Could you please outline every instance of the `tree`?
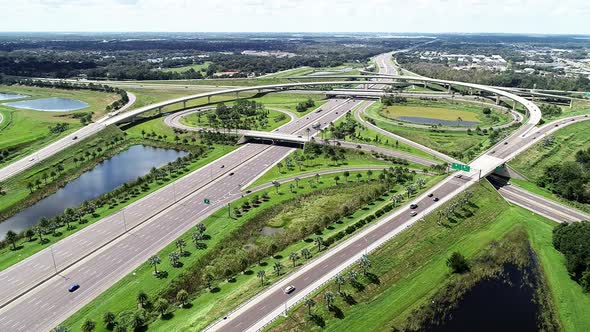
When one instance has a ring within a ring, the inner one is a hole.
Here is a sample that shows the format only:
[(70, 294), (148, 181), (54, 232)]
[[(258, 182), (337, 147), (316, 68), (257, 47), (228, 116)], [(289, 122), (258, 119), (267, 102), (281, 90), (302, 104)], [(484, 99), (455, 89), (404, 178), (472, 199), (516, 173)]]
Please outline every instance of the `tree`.
[(45, 232), (43, 228), (39, 226), (35, 226), (34, 228), (35, 232), (39, 237), (39, 241), (42, 245), (43, 244), (45, 243), (45, 239), (43, 238), (44, 232)]
[(189, 296), (189, 295), (187, 291), (183, 289), (182, 289), (180, 290), (179, 290), (176, 296), (176, 300), (179, 302), (181, 307), (183, 307), (187, 305), (188, 304)]
[(358, 181), (360, 182), (362, 177), (362, 174), (361, 173), (358, 173), (356, 174), (357, 180)]
[(127, 332), (127, 329), (125, 325), (116, 325), (113, 331), (114, 332)]
[(204, 237), (202, 233), (198, 232), (193, 232), (192, 234), (192, 238), (196, 248), (198, 248), (197, 249), (201, 247), (200, 241), (204, 240)]
[(297, 260), (300, 258), (298, 254), (296, 253), (298, 252), (292, 252), (289, 256), (289, 258), (292, 262), (294, 268), (296, 265)]
[(31, 242), (35, 234), (35, 231), (32, 229), (30, 228), (25, 231), (25, 235), (30, 243), (30, 240)]
[(197, 232), (201, 233), (201, 235), (202, 233), (203, 235), (206, 230), (206, 226), (202, 223), (198, 223), (200, 224), (197, 224), (195, 228), (196, 228)]
[(272, 183), (276, 190), (276, 193), (279, 194), (279, 188), (281, 184), (279, 184), (281, 183), (277, 181), (273, 181)]
[(323, 244), (324, 244), (323, 239), (322, 237), (317, 237), (314, 239), (314, 243), (317, 245), (318, 249), (318, 252), (321, 251)]
[(176, 252), (171, 252), (169, 255), (169, 259), (173, 267), (177, 267), (179, 264), (180, 258), (180, 254)]
[(163, 317), (166, 313), (167, 312), (169, 307), (169, 301), (163, 298), (158, 298), (155, 303), (154, 306), (154, 310), (156, 310), (160, 315), (160, 317)]
[(590, 293), (590, 268), (583, 273), (581, 278), (580, 279), (580, 284), (584, 290), (586, 292)]
[(265, 271), (263, 270), (261, 270), (257, 272), (257, 277), (261, 280), (261, 284), (262, 286), (264, 285)]
[(184, 252), (183, 249), (183, 248), (187, 246), (187, 245), (186, 241), (182, 239), (178, 239), (175, 243), (175, 244), (179, 251), (179, 254), (182, 256)]
[(137, 296), (137, 301), (140, 307), (142, 308), (147, 304), (148, 300), (148, 296), (144, 291), (140, 291)]
[(301, 256), (305, 258), (306, 260), (310, 258), (311, 258), (312, 255), (309, 249), (305, 248), (304, 247), (301, 251)]
[(371, 266), (371, 263), (368, 256), (366, 254), (362, 256), (359, 262), (359, 266), (362, 270), (364, 275), (367, 275), (368, 271)]
[(334, 179), (335, 183), (338, 184), (338, 182), (340, 179), (340, 177), (339, 176), (335, 176)]
[(17, 235), (14, 231), (10, 230), (6, 232), (5, 239), (5, 240), (11, 243), (13, 247), (13, 251), (17, 249), (16, 245)]
[(282, 268), (283, 270), (283, 265), (279, 262), (275, 262), (274, 266), (273, 267), (273, 268), (277, 275), (278, 276), (280, 275)]
[(334, 279), (335, 284), (336, 284), (338, 289), (338, 293), (341, 293), (341, 286), (345, 284), (346, 282), (345, 278), (341, 275), (337, 275)]
[(316, 302), (311, 298), (307, 298), (304, 303), (308, 308), (308, 315), (311, 316), (311, 308), (316, 305)]
[(279, 170), (280, 173), (282, 173), (282, 168), (283, 166), (282, 162), (278, 162), (277, 165), (276, 165)]
[(356, 271), (352, 270), (350, 270), (347, 275), (350, 283), (352, 284), (356, 282), (357, 280), (358, 275)]
[(335, 297), (333, 293), (329, 291), (326, 291), (324, 294), (324, 299), (326, 303), (328, 311), (329, 310), (330, 310), (335, 299)]
[(109, 311), (108, 311), (103, 314), (103, 321), (108, 330), (113, 328), (113, 327), (116, 323), (116, 318), (115, 314)]
[(93, 332), (96, 327), (96, 323), (92, 320), (88, 319), (86, 320), (85, 320), (81, 327), (82, 331), (85, 332)]
[(33, 190), (35, 186), (34, 185), (32, 182), (28, 182), (27, 185), (28, 190), (29, 188), (30, 193), (33, 193)]
[(371, 180), (372, 174), (373, 176), (373, 172), (372, 170), (368, 170), (367, 173), (368, 180)]
[(447, 266), (448, 266), (452, 269), (453, 273), (461, 273), (465, 272), (469, 270), (469, 266), (467, 261), (465, 257), (461, 254), (458, 252), (453, 252), (451, 256), (447, 259)]
[(129, 326), (134, 330), (137, 330), (145, 325), (146, 317), (146, 313), (144, 309), (139, 309), (135, 311), (131, 317), (129, 322)]
[(157, 275), (158, 275), (157, 265), (161, 263), (161, 260), (159, 256), (155, 255), (148, 258), (148, 264), (154, 266), (154, 274)]
[(345, 176), (346, 182), (350, 181), (348, 179), (350, 175), (350, 172), (349, 171), (345, 171), (343, 174), (344, 178)]

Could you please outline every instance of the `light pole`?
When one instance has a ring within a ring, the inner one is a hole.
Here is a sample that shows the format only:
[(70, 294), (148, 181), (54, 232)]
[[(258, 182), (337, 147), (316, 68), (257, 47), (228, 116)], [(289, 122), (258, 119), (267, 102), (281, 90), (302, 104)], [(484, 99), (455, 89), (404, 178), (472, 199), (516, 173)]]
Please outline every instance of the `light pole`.
[(56, 275), (58, 273), (57, 268), (56, 262), (53, 250), (53, 246), (50, 246), (50, 250), (51, 254), (54, 267)]
[(122, 209), (121, 212), (122, 212), (124, 227), (124, 232), (127, 232), (126, 221), (125, 213), (125, 209)]

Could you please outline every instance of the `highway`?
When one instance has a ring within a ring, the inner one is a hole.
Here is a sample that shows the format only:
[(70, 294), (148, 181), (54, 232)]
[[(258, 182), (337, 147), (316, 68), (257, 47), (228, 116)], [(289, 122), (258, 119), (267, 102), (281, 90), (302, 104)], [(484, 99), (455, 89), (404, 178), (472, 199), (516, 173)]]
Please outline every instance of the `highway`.
[[(389, 156), (402, 159), (426, 166), (437, 165), (435, 161), (410, 154), (362, 143), (349, 142), (341, 140), (324, 140), (314, 139), (319, 143), (323, 141), (341, 146), (341, 147), (379, 153)], [(202, 108), (197, 108), (175, 113), (168, 116), (164, 119), (165, 124), (173, 128), (190, 131), (199, 131), (203, 130), (218, 131), (223, 131), (218, 129), (206, 128), (188, 126), (180, 122), (182, 118), (194, 113), (201, 112), (211, 109), (209, 106)], [(285, 134), (281, 134), (248, 130), (232, 130), (232, 133), (236, 133), (239, 135), (248, 135), (251, 137), (266, 138), (289, 141), (290, 142), (308, 142), (307, 135), (301, 135)], [(291, 118), (296, 125), (300, 121), (307, 121), (306, 119)], [(366, 103), (357, 108), (361, 110), (365, 109), (370, 105)], [(330, 123), (325, 121), (321, 125), (327, 125)]]
[[(104, 219), (60, 241), (51, 247), (1, 272), (0, 281), (4, 286), (0, 290), (0, 331), (31, 331), (48, 330), (72, 314), (130, 272), (179, 236), (212, 213), (242, 195), (241, 188), (246, 187), (293, 150), (287, 147), (247, 144), (237, 150), (223, 157), (132, 204), (119, 213)], [(334, 121), (359, 103), (346, 100), (333, 100), (323, 106), (324, 112), (310, 114), (308, 121), (300, 123), (289, 123), (280, 128), (281, 133), (304, 133), (306, 128), (317, 121)], [(80, 283), (81, 289), (74, 293), (67, 292), (67, 286), (74, 282)], [(59, 275), (56, 275), (51, 256), (53, 250)], [(30, 316), (28, 308), (37, 307), (34, 318)], [(210, 206), (203, 203), (204, 198), (209, 198), (213, 202)], [(313, 128), (311, 134), (317, 133)]]
[(568, 222), (573, 222), (585, 220), (590, 220), (589, 215), (554, 201), (529, 192), (517, 186), (510, 184), (508, 180), (491, 174), (488, 178), (492, 184), (496, 187), (501, 196), (511, 203), (520, 206), (547, 218), (559, 223)]
[[(72, 133), (46, 146), (35, 152), (12, 163), (0, 169), (0, 181), (4, 181), (12, 176), (21, 172), (65, 149), (88, 137), (93, 135), (106, 127), (107, 117), (103, 117), (95, 122), (91, 123)], [(119, 112), (124, 112), (134, 104), (136, 100), (136, 96), (128, 92), (129, 102), (120, 109)], [(77, 136), (77, 140), (73, 138)]]

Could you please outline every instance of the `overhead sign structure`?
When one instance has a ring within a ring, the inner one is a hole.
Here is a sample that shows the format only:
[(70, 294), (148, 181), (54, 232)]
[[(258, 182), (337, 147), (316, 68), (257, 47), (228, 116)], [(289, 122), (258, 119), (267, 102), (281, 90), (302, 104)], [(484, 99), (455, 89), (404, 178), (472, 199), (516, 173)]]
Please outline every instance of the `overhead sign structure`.
[(469, 165), (467, 165), (456, 163), (452, 163), (451, 169), (458, 170), (468, 172), (472, 169), (471, 168)]
[(209, 204), (211, 203), (209, 198), (206, 198), (203, 200), (204, 204), (210, 205)]
[(585, 92), (584, 96), (585, 94), (585, 97), (590, 97), (590, 92)]

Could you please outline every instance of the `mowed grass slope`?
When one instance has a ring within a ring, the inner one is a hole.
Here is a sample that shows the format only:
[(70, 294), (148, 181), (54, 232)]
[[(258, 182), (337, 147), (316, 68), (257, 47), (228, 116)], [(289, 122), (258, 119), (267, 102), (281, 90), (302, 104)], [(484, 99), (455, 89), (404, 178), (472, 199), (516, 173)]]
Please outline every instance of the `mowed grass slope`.
[(584, 293), (579, 285), (569, 278), (562, 255), (553, 248), (551, 243), (552, 231), (556, 224), (519, 207), (511, 206), (501, 198), (489, 184), (484, 183), (473, 188), (475, 195), (473, 200), (474, 206), (469, 209), (472, 214), (464, 210), (454, 222), (445, 222), (443, 226), (437, 225), (437, 216), (433, 214), (397, 236), (387, 244), (369, 255), (372, 265), (370, 271), (379, 277), (379, 284), (369, 283), (361, 277), (361, 282), (367, 287), (361, 292), (347, 285), (342, 287), (353, 297), (357, 304), (352, 305), (345, 303), (337, 293), (336, 286), (331, 282), (323, 290), (331, 290), (336, 296), (335, 306), (342, 311), (342, 318), (334, 318), (334, 313), (327, 311), (321, 292), (316, 297), (317, 305), (311, 310), (322, 317), (327, 325), (323, 328), (308, 320), (307, 307), (302, 305), (289, 315), (288, 319), (281, 319), (267, 330), (276, 331), (308, 331), (312, 330), (333, 331), (379, 331), (390, 330), (410, 318), (412, 311), (428, 301), (452, 276), (445, 261), (455, 250), (470, 258), (475, 257), (493, 241), (503, 237), (517, 227), (522, 227), (527, 231), (532, 247), (539, 258), (543, 272), (548, 282), (557, 314), (566, 331), (585, 331), (590, 329), (590, 295)]

